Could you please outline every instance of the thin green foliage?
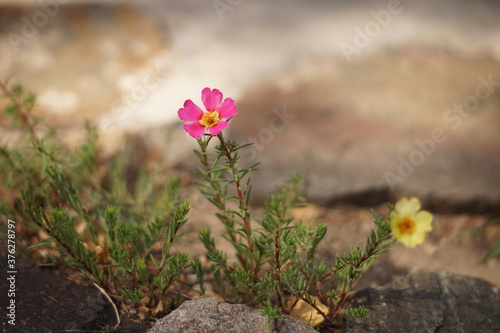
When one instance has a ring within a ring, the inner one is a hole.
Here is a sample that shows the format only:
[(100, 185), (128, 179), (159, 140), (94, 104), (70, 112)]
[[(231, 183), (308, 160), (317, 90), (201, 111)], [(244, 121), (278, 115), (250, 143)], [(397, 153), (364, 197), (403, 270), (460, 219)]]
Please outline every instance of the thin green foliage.
[[(286, 305), (294, 300), (304, 300), (331, 322), (338, 316), (360, 318), (366, 313), (365, 309), (347, 309), (355, 284), (376, 258), (385, 253), (393, 241), (388, 220), (374, 215), (374, 228), (367, 238), (364, 248), (353, 248), (347, 253), (337, 256), (332, 266), (317, 260), (318, 246), (326, 234), (326, 226), (321, 225), (312, 226), (301, 221), (297, 222), (291, 214), (291, 209), (299, 207), (304, 200), (300, 176), (294, 176), (265, 202), (263, 218), (252, 221), (249, 204), (251, 189), (249, 173), (257, 169), (257, 164), (247, 168), (239, 168), (238, 163), (240, 150), (246, 148), (233, 141), (226, 141), (220, 132), (217, 137), (207, 135), (198, 141), (200, 150), (195, 152), (201, 163), (200, 174), (204, 181), (199, 183), (201, 190), (218, 210), (216, 215), (224, 226), (226, 232), (224, 236), (236, 250), (236, 261), (232, 262), (227, 254), (217, 248), (209, 230), (200, 231), (200, 239), (206, 248), (217, 287), (222, 296), (233, 301), (258, 305), (269, 318), (271, 327), (280, 317), (280, 313), (291, 309)], [(209, 144), (215, 137), (219, 141), (214, 150), (209, 152)], [(329, 308), (327, 313), (320, 310), (317, 299)]]
[(11, 128), (16, 131), (15, 139), (0, 142), (0, 173), (4, 180), (0, 189), (8, 199), (0, 204), (0, 214), (6, 218), (17, 219), (35, 229), (37, 241), (17, 239), (30, 245), (26, 254), (36, 258), (42, 249), (46, 253), (48, 263), (58, 264), (81, 272), (83, 277), (99, 286), (116, 301), (139, 306), (139, 302), (147, 296), (149, 303), (140, 303), (147, 307), (166, 306), (170, 301), (165, 295), (175, 284), (183, 270), (190, 266), (190, 258), (184, 253), (172, 254), (172, 247), (182, 234), (180, 230), (186, 222), (189, 204), (179, 199), (180, 182), (174, 178), (159, 182), (155, 180), (162, 177), (158, 172), (140, 168), (135, 179), (128, 179), (128, 166), (134, 158), (129, 141), (124, 152), (108, 159), (104, 164), (98, 143), (99, 131), (88, 123), (85, 124), (86, 140), (73, 150), (59, 141), (57, 131), (31, 115), (35, 102), (35, 95), (25, 91), (21, 85), (1, 84), (0, 89), (2, 98), (7, 104), (5, 111), (11, 121)]
[[(134, 153), (129, 141), (124, 152), (104, 161), (98, 145), (99, 134), (96, 128), (87, 123), (85, 140), (74, 150), (59, 142), (57, 131), (31, 115), (37, 98), (18, 85), (0, 84), (6, 112), (17, 135), (13, 141), (0, 141), (0, 174), (4, 178), (0, 193), (9, 200), (0, 202), (0, 215), (21, 220), (37, 241), (24, 240), (33, 256), (44, 251), (48, 262), (58, 264), (81, 272), (83, 277), (97, 286), (125, 307), (131, 305), (158, 311), (179, 299), (167, 297), (167, 292), (173, 289), (185, 269), (191, 268), (197, 277), (201, 296), (207, 291), (207, 281), (213, 281), (214, 288), (224, 299), (260, 307), (269, 320), (270, 328), (278, 326), (284, 312), (290, 312), (299, 301), (309, 304), (314, 314), (319, 314), (332, 324), (340, 317), (362, 318), (368, 312), (364, 307), (349, 308), (355, 285), (374, 261), (386, 252), (394, 241), (388, 217), (380, 217), (373, 213), (374, 226), (363, 247), (355, 247), (328, 263), (318, 260), (318, 249), (328, 230), (323, 224), (313, 225), (295, 219), (292, 212), (305, 202), (301, 176), (293, 176), (273, 194), (268, 197), (260, 218), (254, 218), (250, 205), (252, 188), (250, 175), (259, 165), (240, 168), (240, 152), (248, 146), (224, 138), (221, 132), (216, 136), (207, 135), (198, 141), (199, 149), (194, 151), (201, 163), (199, 189), (217, 209), (216, 215), (225, 229), (223, 236), (232, 246), (236, 254), (234, 258), (218, 248), (209, 229), (199, 231), (199, 239), (206, 248), (212, 280), (205, 279), (205, 270), (200, 259), (191, 260), (186, 253), (175, 253), (175, 244), (183, 234), (181, 229), (187, 221), (189, 203), (179, 199), (180, 182), (174, 178), (159, 182), (164, 177), (158, 172), (139, 167), (132, 182), (128, 176)], [(213, 149), (210, 144), (218, 141)]]

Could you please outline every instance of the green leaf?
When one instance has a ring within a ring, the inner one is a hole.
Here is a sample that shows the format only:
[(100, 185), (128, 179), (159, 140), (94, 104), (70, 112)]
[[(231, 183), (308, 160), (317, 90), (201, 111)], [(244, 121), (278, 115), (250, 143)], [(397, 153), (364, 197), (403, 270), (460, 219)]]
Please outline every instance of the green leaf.
[(47, 246), (55, 241), (53, 240), (55, 239), (49, 239), (47, 240), (34, 245), (27, 247), (27, 249), (35, 249), (40, 247)]
[(492, 258), (500, 255), (500, 242), (497, 242), (490, 250), (486, 256), (486, 259)]

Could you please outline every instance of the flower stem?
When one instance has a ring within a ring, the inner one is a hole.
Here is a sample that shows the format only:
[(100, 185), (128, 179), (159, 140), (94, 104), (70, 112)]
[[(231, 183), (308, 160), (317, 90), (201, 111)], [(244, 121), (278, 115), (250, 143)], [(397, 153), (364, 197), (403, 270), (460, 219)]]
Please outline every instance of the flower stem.
[[(204, 167), (206, 172), (205, 176), (208, 182), (211, 186), (214, 191), (214, 195), (217, 208), (223, 211), (227, 209), (226, 204), (221, 195), (222, 190), (218, 182), (213, 179), (212, 172), (212, 168), (208, 160), (207, 155), (207, 148), (212, 136), (209, 136), (206, 142), (199, 139), (199, 144), (202, 152), (201, 157), (202, 155), (201, 161)], [(225, 214), (221, 214), (220, 216), (225, 226), (230, 240), (232, 244), (236, 244), (238, 241), (232, 227), (232, 222)], [(243, 268), (243, 269), (247, 270), (247, 266), (246, 261), (241, 253), (237, 251), (237, 258)]]
[[(349, 300), (352, 295), (351, 291), (354, 287), (361, 275), (369, 266), (364, 264), (368, 261), (369, 262), (372, 256), (377, 256), (377, 253), (394, 242), (394, 240), (391, 242), (387, 242), (391, 237), (390, 233), (388, 235), (382, 238), (375, 241), (369, 248), (365, 250), (365, 254), (359, 260), (353, 264), (353, 268), (346, 281), (351, 281), (351, 283), (345, 283), (342, 287), (341, 291), (339, 295), (339, 299), (340, 299), (331, 312), (334, 317), (338, 315), (345, 305)], [(320, 281), (326, 279), (331, 273), (336, 274), (341, 268), (346, 266), (342, 266), (336, 268), (333, 272), (326, 275), (320, 279)], [(361, 267), (366, 267), (362, 271)]]
[(281, 272), (280, 249), (280, 231), (278, 228), (275, 232), (274, 246), (275, 250), (275, 278), (277, 282), (276, 287), (276, 293), (278, 296), (278, 304), (280, 308), (283, 308), (284, 304), (282, 299), (283, 295), (283, 291), (282, 289), (283, 285), (281, 279)]
[(249, 210), (246, 204), (243, 191), (241, 185), (241, 181), (239, 171), (236, 166), (237, 159), (231, 155), (232, 151), (228, 146), (223, 137), (222, 133), (218, 133), (218, 137), (220, 141), (220, 145), (222, 149), (228, 165), (234, 178), (234, 182), (238, 199), (239, 207), (248, 247), (250, 254), (250, 265), (253, 272), (253, 280), (255, 284), (258, 280), (258, 275), (257, 268), (255, 264), (254, 255), (254, 247), (252, 241), (252, 231), (250, 223), (250, 217)]

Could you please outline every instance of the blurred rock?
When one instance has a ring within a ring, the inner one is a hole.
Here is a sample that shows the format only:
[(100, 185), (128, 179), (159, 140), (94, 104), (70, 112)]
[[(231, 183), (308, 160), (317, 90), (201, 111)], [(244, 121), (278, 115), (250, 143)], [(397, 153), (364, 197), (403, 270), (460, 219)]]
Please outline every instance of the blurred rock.
[(178, 308), (165, 317), (157, 321), (155, 325), (147, 333), (221, 333), (225, 332), (236, 333), (266, 333), (270, 332), (283, 333), (293, 332), (296, 333), (314, 333), (316, 331), (306, 324), (298, 320), (285, 315), (281, 325), (274, 330), (268, 329), (268, 318), (262, 315), (260, 310), (254, 309), (242, 304), (228, 304), (211, 297), (202, 297), (184, 303)]
[[(30, 0), (20, 2), (0, 0), (0, 80), (11, 76), (39, 95), (39, 104), (35, 112), (67, 131), (67, 137), (87, 119), (100, 123), (107, 151), (115, 151), (120, 144), (122, 130), (171, 132), (169, 126), (177, 121), (176, 111), (188, 97), (199, 104), (199, 91), (206, 86), (221, 89), (225, 95), (236, 99), (240, 112), (229, 129), (239, 139), (257, 143), (243, 155), (243, 163), (262, 162), (260, 174), (255, 174), (254, 197), (258, 203), (292, 172), (305, 173), (311, 201), (324, 206), (344, 202), (371, 206), (404, 195), (418, 195), (428, 209), (444, 212), (491, 212), (500, 208), (500, 121), (499, 117), (500, 45), (496, 31), (500, 23), (495, 15), (499, 5), (490, 1), (415, 2), (403, 5), (404, 10), (348, 60), (339, 46), (354, 41), (357, 29), (374, 22), (373, 10), (379, 13), (387, 8), (387, 1), (363, 1), (350, 5), (322, 1), (306, 2), (294, 0), (284, 8), (280, 2), (249, 2), (230, 9), (221, 17), (210, 1), (119, 0), (113, 1), (83, 0), (56, 7), (55, 2)], [(190, 164), (190, 136), (173, 134), (173, 163)]]
[[(250, 164), (261, 161), (260, 171), (253, 175), (253, 194), (258, 203), (291, 173), (304, 173), (310, 201), (324, 205), (331, 205), (341, 202), (366, 205), (372, 205), (394, 200), (401, 195), (416, 195), (422, 198), (427, 209), (443, 212), (486, 212), (500, 209), (500, 113), (500, 64), (488, 56), (468, 58), (439, 48), (408, 47), (385, 51), (359, 62), (347, 65), (332, 59), (318, 59), (313, 63), (304, 63), (302, 67), (316, 68), (316, 73), (298, 68), (287, 78), (277, 79), (264, 86), (254, 88), (238, 101), (239, 113), (230, 124), (235, 138), (244, 142), (255, 142), (254, 146), (241, 153), (243, 163)], [(299, 74), (307, 71), (308, 76)]]
[[(11, 4), (0, 6), (0, 78), (3, 82), (8, 78), (21, 83), (38, 95), (38, 105), (36, 111), (55, 126), (81, 128), (84, 118), (96, 122), (101, 121), (104, 133), (120, 127), (120, 122), (129, 117), (133, 110), (143, 104), (164, 78), (170, 61), (170, 51), (168, 47), (167, 29), (156, 20), (127, 5), (93, 4), (76, 4), (72, 1), (64, 1), (62, 6), (55, 1), (36, 1), (24, 6)], [(100, 117), (107, 112), (110, 114), (104, 120)]]
[(347, 320), (347, 332), (352, 333), (377, 332), (463, 332), (493, 333), (500, 332), (500, 296), (498, 288), (491, 285), (482, 280), (444, 272), (436, 273), (423, 273), (412, 275), (377, 289), (366, 289), (359, 292), (354, 296), (353, 303), (357, 305), (362, 305), (369, 309), (368, 315), (359, 324), (354, 320)]

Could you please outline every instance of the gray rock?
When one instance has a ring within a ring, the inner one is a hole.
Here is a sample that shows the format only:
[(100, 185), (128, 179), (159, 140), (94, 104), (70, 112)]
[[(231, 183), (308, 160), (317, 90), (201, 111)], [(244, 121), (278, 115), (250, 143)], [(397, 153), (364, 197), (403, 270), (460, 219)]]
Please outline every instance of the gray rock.
[[(89, 331), (100, 331), (105, 327), (113, 327), (116, 323), (115, 313), (109, 301), (96, 289), (83, 286), (75, 283), (63, 277), (52, 274), (49, 270), (34, 266), (21, 259), (17, 261), (17, 271), (15, 275), (7, 274), (6, 258), (2, 255), (0, 263), (1, 278), (0, 283), (0, 291), (2, 298), (0, 305), (0, 312), (4, 320), (4, 332), (15, 333), (44, 333), (78, 331), (82, 332)], [(10, 286), (7, 277), (14, 276), (15, 286), (15, 295), (7, 298)], [(7, 306), (11, 306), (10, 300), (14, 300), (15, 308), (7, 310)], [(2, 315), (11, 313), (14, 317), (9, 317)], [(16, 319), (9, 324), (7, 320)]]
[(177, 309), (165, 317), (157, 321), (155, 325), (147, 333), (221, 333), (225, 332), (236, 333), (266, 333), (271, 332), (284, 333), (288, 332), (303, 333), (313, 333), (317, 331), (300, 321), (285, 315), (280, 325), (273, 331), (267, 327), (268, 322), (267, 317), (263, 316), (260, 310), (254, 309), (242, 304), (228, 304), (211, 297), (202, 297), (184, 303)]
[[(482, 280), (445, 272), (432, 272), (415, 274), (377, 289), (368, 288), (357, 293), (352, 300), (353, 305), (362, 305), (369, 309), (368, 315), (359, 323), (352, 319), (347, 319), (344, 332), (351, 333), (383, 332), (387, 333), (406, 332), (410, 333), (441, 332), (468, 332), (489, 333), (500, 332), (500, 296), (498, 288)], [(252, 333), (257, 332), (271, 332), (267, 327), (267, 318), (263, 316), (259, 310), (243, 305), (224, 303), (210, 297), (203, 297), (185, 303), (169, 315), (159, 320), (148, 333), (170, 333), (181, 332), (185, 333), (238, 332)], [(279, 328), (274, 332), (316, 332), (311, 327), (286, 315)]]
[[(122, 122), (131, 117), (131, 113), (144, 103), (164, 78), (169, 62), (168, 38), (162, 24), (136, 9), (126, 5), (113, 5), (105, 3), (89, 5), (83, 5), (76, 1), (64, 1), (65, 5), (58, 5), (58, 1), (33, 1), (30, 5), (22, 6), (18, 3), (0, 8), (0, 78), (4, 80), (9, 77), (13, 77), (13, 81), (21, 83), (37, 94), (37, 102), (45, 120), (53, 120), (52, 124), (64, 128), (71, 127), (72, 133), (83, 124), (83, 119), (99, 122), (104, 132), (120, 127)], [(104, 112), (108, 112), (107, 117), (102, 119)]]
[(363, 305), (370, 310), (368, 314), (359, 324), (352, 320), (347, 320), (347, 332), (352, 333), (379, 332), (415, 332), (422, 333), (429, 332), (452, 333), (466, 332), (489, 333), (500, 332), (500, 296), (498, 288), (482, 280), (445, 272), (415, 274), (375, 290), (369, 288), (358, 292), (353, 300), (354, 304)]

